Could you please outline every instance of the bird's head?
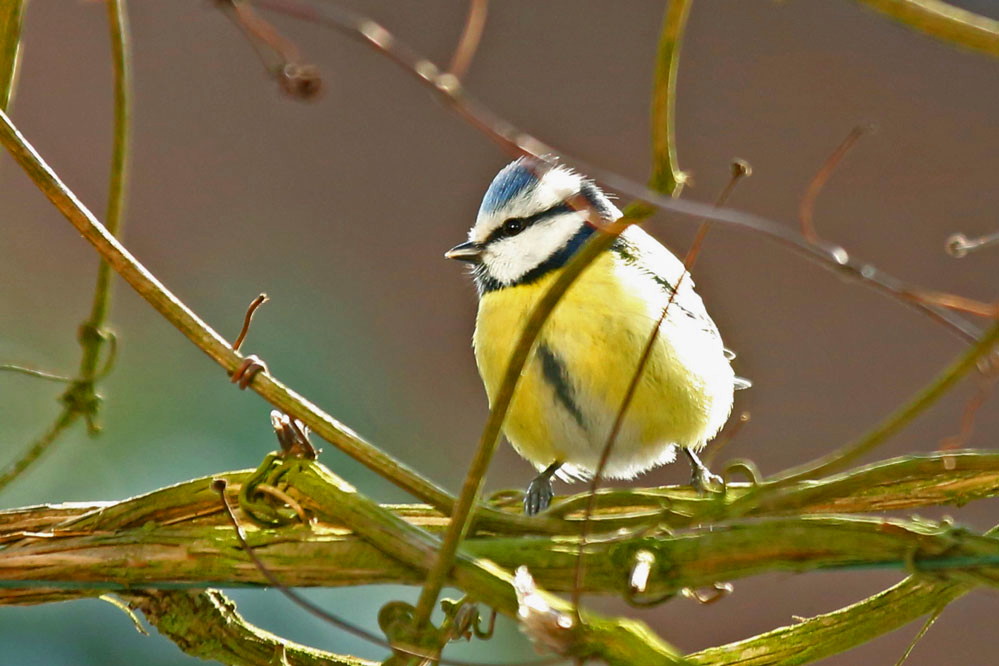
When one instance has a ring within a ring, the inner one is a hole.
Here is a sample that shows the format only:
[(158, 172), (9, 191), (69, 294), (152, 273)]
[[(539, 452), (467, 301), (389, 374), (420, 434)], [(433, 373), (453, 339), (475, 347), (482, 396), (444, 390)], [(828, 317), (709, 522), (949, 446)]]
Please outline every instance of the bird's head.
[(566, 167), (528, 158), (520, 158), (501, 170), (487, 189), (468, 240), (446, 252), (444, 257), (474, 263), (473, 273), (480, 293), (534, 281), (546, 273), (563, 265), (595, 229), (586, 221), (591, 209), (606, 220), (617, 219), (622, 214), (594, 183)]

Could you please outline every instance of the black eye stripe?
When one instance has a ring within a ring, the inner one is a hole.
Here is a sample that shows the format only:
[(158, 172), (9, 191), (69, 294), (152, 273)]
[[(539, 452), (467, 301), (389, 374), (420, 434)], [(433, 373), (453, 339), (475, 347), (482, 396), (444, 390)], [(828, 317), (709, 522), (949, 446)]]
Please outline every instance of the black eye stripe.
[[(514, 235), (541, 221), (561, 214), (575, 212), (575, 209), (566, 203), (562, 203), (530, 216), (522, 218), (512, 218), (506, 221), (490, 233), (483, 244), (487, 245), (492, 242), (499, 239)], [(512, 235), (505, 225), (512, 220), (516, 220), (521, 222), (521, 228)]]

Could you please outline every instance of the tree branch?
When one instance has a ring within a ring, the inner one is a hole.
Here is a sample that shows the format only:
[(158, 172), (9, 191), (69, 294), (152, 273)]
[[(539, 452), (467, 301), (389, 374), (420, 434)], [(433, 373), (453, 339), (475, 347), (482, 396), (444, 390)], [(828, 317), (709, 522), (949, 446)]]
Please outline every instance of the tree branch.
[[(242, 551), (210, 487), (211, 479), (203, 478), (111, 505), (31, 507), (0, 512), (0, 605), (49, 602), (54, 594), (88, 596), (140, 586), (160, 589), (259, 586), (267, 582)], [(711, 524), (665, 536), (646, 537), (643, 531), (624, 537), (602, 539), (586, 546), (584, 590), (601, 595), (626, 595), (626, 573), (640, 549), (653, 553), (656, 563), (646, 594), (656, 596), (771, 571), (802, 571), (833, 568), (890, 568), (948, 573), (974, 571), (980, 583), (994, 585), (999, 579), (999, 542), (943, 524), (875, 518), (822, 515), (807, 517), (780, 517)], [(288, 586), (345, 586), (386, 583), (419, 584), (431, 558), (433, 543), (418, 535), (444, 530), (448, 519), (424, 506), (382, 506), (398, 529), (383, 529), (383, 537), (351, 529), (347, 523), (366, 521), (373, 512), (366, 499), (350, 494), (321, 465), (311, 464), (293, 476), (288, 490), (315, 521), (308, 526), (289, 526), (279, 529), (257, 527), (245, 513), (240, 519), (257, 556)], [(559, 592), (572, 589), (577, 540), (568, 532), (562, 539), (543, 539), (482, 534), (467, 539), (450, 581), (505, 613), (515, 614), (518, 605), (495, 568), (480, 564), (486, 559), (507, 570), (526, 565), (540, 586)], [(894, 470), (895, 480), (910, 483), (932, 463), (922, 460), (893, 462), (874, 471), (882, 475)], [(862, 502), (869, 473), (829, 483)], [(936, 479), (932, 485), (947, 493), (976, 477), (966, 467), (957, 475)], [(991, 455), (993, 467), (980, 473), (981, 486), (998, 495), (996, 454)], [(248, 481), (248, 471), (221, 475), (234, 490)], [(826, 505), (841, 506), (849, 502), (828, 500)], [(876, 492), (870, 508), (880, 507)], [(34, 596), (22, 588), (36, 588)]]

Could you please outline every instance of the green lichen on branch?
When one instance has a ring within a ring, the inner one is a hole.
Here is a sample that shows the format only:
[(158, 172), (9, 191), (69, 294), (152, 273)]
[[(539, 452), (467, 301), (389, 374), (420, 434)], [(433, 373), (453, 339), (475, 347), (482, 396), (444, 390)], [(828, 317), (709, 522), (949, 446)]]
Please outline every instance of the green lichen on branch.
[(233, 666), (375, 666), (376, 662), (326, 652), (298, 644), (270, 633), (245, 621), (238, 613), (234, 603), (217, 590), (200, 591), (142, 591), (123, 595), (134, 609), (140, 610), (149, 622), (187, 654)]
[[(892, 567), (902, 571), (932, 570), (933, 579), (916, 576), (858, 605), (728, 646), (723, 646), (691, 655), (693, 663), (727, 663), (752, 656), (751, 664), (801, 663), (788, 658), (806, 654), (810, 660), (848, 648), (927, 613), (977, 585), (995, 586), (999, 578), (999, 542), (987, 535), (979, 535), (945, 524), (864, 517), (779, 515), (689, 529), (652, 538), (639, 535), (590, 543), (586, 550), (586, 590), (615, 596), (623, 593), (622, 571), (628, 570), (638, 549), (654, 552), (656, 563), (647, 593), (654, 596), (769, 571), (802, 571), (824, 568)], [(196, 638), (180, 644), (186, 650), (236, 649), (187, 634), (186, 615), (170, 605), (184, 600), (203, 605), (209, 600), (181, 587), (260, 585), (265, 582), (246, 557), (222, 515), (209, 479), (199, 479), (118, 503), (98, 506), (31, 507), (0, 512), (0, 604), (40, 603), (139, 587), (162, 588), (145, 598), (169, 600), (173, 624), (140, 603), (164, 633)], [(317, 463), (297, 463), (287, 490), (315, 520), (310, 526), (255, 528), (249, 516), (241, 516), (250, 543), (267, 566), (288, 586), (419, 583), (431, 559), (433, 544), (426, 534), (443, 529), (447, 519), (425, 506), (375, 506)], [(875, 490), (865, 498), (865, 484), (875, 478), (882, 488), (918, 487), (914, 501), (996, 496), (999, 455), (985, 452), (960, 452), (947, 475), (943, 454), (890, 461), (806, 487), (816, 501), (833, 506), (876, 507), (885, 499)], [(576, 547), (571, 525), (562, 538), (504, 537), (481, 531), (463, 545), (450, 580), (474, 597), (514, 616), (518, 604), (505, 571), (526, 564), (540, 587), (561, 592), (572, 586)], [(679, 657), (642, 624), (584, 614), (586, 625), (566, 650), (577, 656), (597, 656), (618, 664), (679, 663)], [(250, 632), (242, 649), (258, 655), (277, 648)], [(884, 608), (884, 622), (857, 622), (858, 613)], [(233, 492), (249, 478), (249, 471), (223, 475)], [(231, 625), (206, 623), (199, 632), (232, 632)], [(218, 597), (201, 610), (216, 614)], [(617, 493), (607, 508), (611, 512), (621, 506)], [(554, 609), (563, 608), (558, 600), (550, 597)]]
[[(7, 589), (21, 584), (48, 588), (78, 585), (80, 596), (130, 586), (262, 585), (266, 582), (246, 558), (223, 516), (208, 479), (199, 479), (118, 503), (96, 507), (36, 507), (0, 512), (0, 580)], [(649, 550), (657, 556), (657, 568), (648, 592), (660, 594), (771, 571), (803, 571), (824, 568), (893, 567), (899, 569), (976, 570), (981, 582), (991, 584), (999, 555), (996, 540), (937, 523), (829, 515), (789, 516), (785, 507), (777, 507), (773, 516), (717, 523), (651, 537), (636, 534), (588, 545), (586, 590), (604, 594), (622, 594), (621, 570), (627, 570), (637, 549)], [(443, 531), (448, 519), (426, 506), (373, 505), (317, 463), (298, 463), (302, 468), (290, 479), (288, 491), (315, 520), (311, 525), (261, 529), (245, 516), (248, 538), (260, 557), (290, 586), (416, 583), (431, 560), (435, 544), (431, 533)], [(865, 486), (877, 475), (883, 488), (913, 487), (910, 508), (943, 497), (964, 501), (998, 495), (999, 455), (983, 452), (956, 453), (953, 471), (943, 472), (943, 455), (891, 461), (806, 488), (821, 506), (849, 507), (859, 511), (882, 507), (883, 496)], [(556, 591), (570, 590), (576, 541), (570, 525), (556, 540), (478, 532), (467, 542), (451, 580), (511, 614), (517, 605), (506, 584), (483, 559), (509, 570), (526, 564), (541, 586)], [(222, 475), (234, 493), (248, 478), (248, 471)], [(623, 494), (617, 493), (610, 504), (597, 510), (616, 512)], [(800, 500), (794, 510), (808, 509)], [(19, 594), (17, 604), (29, 598)], [(636, 491), (641, 498), (651, 491)]]

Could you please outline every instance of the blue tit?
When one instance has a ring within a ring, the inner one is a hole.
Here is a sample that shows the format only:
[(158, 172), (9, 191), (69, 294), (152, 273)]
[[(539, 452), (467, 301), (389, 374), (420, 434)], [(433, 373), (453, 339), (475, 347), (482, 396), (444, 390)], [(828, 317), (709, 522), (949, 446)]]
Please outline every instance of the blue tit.
[[(516, 450), (542, 473), (529, 485), (524, 501), (525, 512), (532, 515), (548, 507), (553, 496), (551, 481), (554, 474), (565, 480), (586, 478), (594, 473), (646, 344), (667, 303), (673, 298), (602, 475), (622, 480), (675, 460), (677, 447), (689, 457), (696, 482), (702, 487), (722, 482), (701, 463), (696, 454), (722, 427), (732, 410), (734, 389), (746, 382), (734, 374), (728, 353), (692, 282), (678, 258), (638, 226), (631, 226), (581, 274), (552, 311), (524, 368), (504, 424), (504, 434)], [(473, 345), (476, 360), (491, 406), (524, 323), (569, 259), (596, 231), (576, 202), (582, 199), (604, 219), (615, 220), (623, 214), (592, 181), (565, 167), (522, 158), (501, 169), (486, 192), (468, 240), (447, 252), (445, 257), (470, 263), (479, 298)]]

